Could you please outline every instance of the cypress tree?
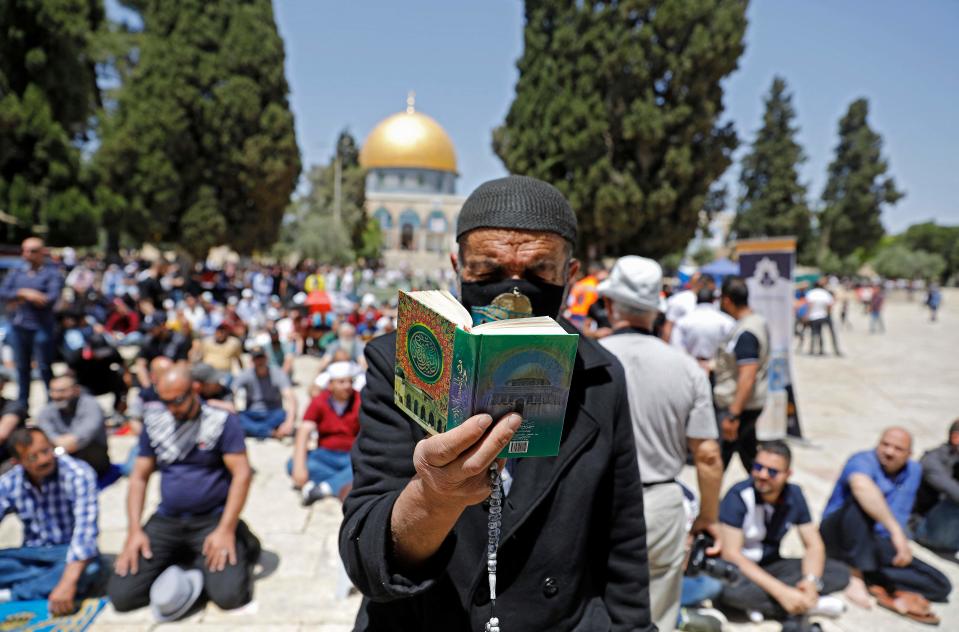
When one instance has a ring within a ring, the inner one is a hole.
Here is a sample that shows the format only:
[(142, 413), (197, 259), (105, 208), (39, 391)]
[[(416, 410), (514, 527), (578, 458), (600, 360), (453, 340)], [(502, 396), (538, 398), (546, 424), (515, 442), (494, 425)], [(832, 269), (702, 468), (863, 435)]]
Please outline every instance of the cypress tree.
[[(365, 210), (365, 181), (366, 171), (359, 165), (359, 148), (354, 138), (346, 129), (338, 135), (335, 155), (325, 164), (312, 167), (307, 174), (309, 189), (292, 207), (292, 221), (285, 232), (294, 249), (305, 257), (338, 263), (351, 263), (358, 255), (373, 259), (378, 257), (379, 243), (370, 244), (371, 234), (367, 229), (371, 220)], [(339, 160), (340, 194), (339, 218), (335, 215), (336, 195), (337, 160)], [(377, 223), (374, 235), (379, 237), (379, 227)]]
[(798, 129), (794, 126), (795, 112), (784, 78), (775, 77), (766, 100), (763, 121), (749, 152), (742, 160), (739, 182), (741, 190), (733, 230), (738, 238), (784, 236), (797, 237), (799, 252), (805, 252), (809, 248), (811, 215), (806, 200), (806, 186), (799, 181), (798, 167), (806, 160), (802, 147), (794, 140)]
[(269, 0), (129, 0), (124, 3), (141, 14), (144, 27), (139, 39), (138, 62), (117, 94), (116, 109), (104, 124), (103, 142), (96, 159), (106, 182), (123, 196), (125, 205), (111, 221), (137, 240), (175, 241), (198, 257), (214, 244), (225, 243), (245, 254), (269, 246), (277, 239), (280, 223), (301, 169), (284, 70), (284, 52)]
[(723, 80), (735, 69), (742, 51), (746, 24), (744, 0), (703, 0), (696, 2), (625, 0), (570, 2), (566, 0), (527, 0), (525, 6), (524, 52), (518, 64), (520, 74), (514, 100), (503, 125), (494, 131), (493, 148), (510, 172), (542, 178), (558, 187), (569, 199), (577, 213), (586, 257), (636, 252), (656, 258), (683, 248), (699, 226), (702, 212), (709, 214), (709, 189), (727, 168), (738, 140), (731, 123), (721, 125)]
[(868, 125), (868, 101), (862, 98), (851, 103), (846, 113), (839, 122), (839, 142), (835, 151), (835, 157), (828, 168), (828, 179), (822, 197), (824, 206), (820, 217), (821, 251), (831, 251), (841, 256), (847, 256), (859, 248), (868, 250), (876, 246), (885, 233), (881, 220), (883, 204), (894, 204), (905, 195), (896, 188), (892, 177), (887, 175), (888, 163), (881, 155), (883, 138)]
[(54, 245), (70, 243), (80, 245), (96, 242), (97, 211), (87, 192), (86, 175), (78, 146), (86, 140), (99, 99), (95, 73), (94, 36), (105, 20), (100, 0), (45, 0), (41, 2), (7, 1), (0, 4), (0, 210), (7, 215), (3, 240), (13, 242), (33, 232), (48, 231), (47, 240)]

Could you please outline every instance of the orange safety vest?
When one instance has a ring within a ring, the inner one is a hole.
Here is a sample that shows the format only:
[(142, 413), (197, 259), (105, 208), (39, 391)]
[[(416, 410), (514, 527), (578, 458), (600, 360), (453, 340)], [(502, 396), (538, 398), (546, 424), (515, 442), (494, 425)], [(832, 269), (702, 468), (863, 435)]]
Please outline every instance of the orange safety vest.
[(570, 311), (573, 316), (577, 316), (586, 317), (591, 306), (597, 301), (599, 297), (597, 289), (598, 281), (595, 276), (590, 275), (582, 279), (574, 285), (570, 293), (568, 302)]

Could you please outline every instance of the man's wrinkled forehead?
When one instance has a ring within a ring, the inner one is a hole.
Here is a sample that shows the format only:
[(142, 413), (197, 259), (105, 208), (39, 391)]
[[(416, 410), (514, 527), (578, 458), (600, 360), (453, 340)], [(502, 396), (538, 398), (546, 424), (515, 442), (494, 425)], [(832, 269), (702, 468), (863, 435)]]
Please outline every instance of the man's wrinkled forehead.
[(462, 267), (470, 273), (488, 273), (498, 270), (521, 276), (525, 273), (553, 273), (562, 270), (570, 256), (571, 250), (569, 243), (562, 237), (552, 232), (516, 230), (492, 228), (480, 228), (469, 232), (460, 239), (460, 254)]

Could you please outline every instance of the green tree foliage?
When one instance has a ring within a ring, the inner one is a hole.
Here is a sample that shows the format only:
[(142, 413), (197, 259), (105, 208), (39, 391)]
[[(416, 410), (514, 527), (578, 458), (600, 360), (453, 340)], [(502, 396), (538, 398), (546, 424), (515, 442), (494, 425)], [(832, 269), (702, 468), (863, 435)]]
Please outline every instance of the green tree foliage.
[(942, 275), (945, 280), (959, 273), (959, 226), (941, 226), (932, 221), (909, 226), (896, 240), (911, 250), (924, 250), (930, 253), (942, 255), (946, 262), (946, 267)]
[[(378, 259), (382, 240), (378, 224), (368, 216), (365, 207), (365, 185), (366, 171), (359, 165), (359, 149), (354, 137), (344, 129), (337, 139), (336, 152), (327, 164), (312, 167), (307, 174), (309, 189), (292, 207), (292, 220), (286, 229), (294, 249), (305, 257), (333, 263), (347, 263), (360, 256), (370, 259)], [(339, 208), (337, 212), (337, 176), (340, 185)]]
[(798, 128), (793, 124), (796, 114), (784, 79), (776, 77), (765, 100), (765, 111), (762, 124), (748, 154), (743, 157), (739, 181), (741, 192), (732, 229), (738, 238), (793, 236), (797, 238), (797, 248), (800, 253), (809, 251), (811, 232), (811, 214), (806, 201), (806, 186), (799, 181), (798, 167), (807, 159), (795, 138)]
[(714, 249), (705, 243), (699, 246), (691, 255), (692, 259), (697, 266), (703, 266), (715, 260), (716, 258)]
[(858, 99), (851, 104), (839, 123), (839, 141), (834, 159), (828, 168), (828, 180), (822, 196), (824, 206), (820, 218), (821, 248), (827, 248), (843, 257), (859, 248), (872, 249), (884, 234), (881, 216), (883, 204), (894, 204), (905, 195), (897, 189), (891, 176), (887, 176), (888, 163), (881, 155), (883, 138), (868, 125), (868, 103), (866, 99)]
[(872, 261), (873, 266), (878, 274), (888, 278), (919, 279), (938, 279), (943, 273), (946, 268), (946, 260), (942, 255), (921, 250), (912, 250), (900, 243), (881, 248)]
[(518, 64), (520, 74), (514, 100), (503, 125), (493, 132), (493, 149), (511, 172), (541, 178), (557, 186), (570, 200), (580, 222), (581, 242), (590, 258), (636, 251), (650, 257), (660, 257), (683, 248), (695, 233), (709, 198), (710, 187), (729, 165), (737, 140), (732, 124), (721, 125), (723, 81), (738, 65), (746, 24), (744, 0), (655, 1), (651, 0), (589, 0), (574, 3), (567, 0), (527, 0), (525, 6), (524, 53)]
[(109, 209), (107, 223), (141, 241), (176, 241), (194, 255), (203, 255), (209, 247), (225, 242), (244, 254), (273, 245), (279, 233), (281, 220), (302, 168), (287, 98), (289, 89), (284, 72), (284, 52), (269, 0), (127, 0), (123, 3), (140, 14), (144, 28), (138, 39), (137, 61), (116, 96), (116, 108), (104, 122), (96, 163), (104, 183), (123, 197), (123, 203)]
[(86, 139), (98, 102), (94, 53), (95, 34), (103, 25), (104, 13), (100, 0), (8, 0), (0, 3), (0, 210), (17, 222), (5, 231), (5, 240), (13, 241), (46, 226), (51, 244), (88, 244), (96, 241), (97, 210), (89, 195), (89, 186), (78, 146)]

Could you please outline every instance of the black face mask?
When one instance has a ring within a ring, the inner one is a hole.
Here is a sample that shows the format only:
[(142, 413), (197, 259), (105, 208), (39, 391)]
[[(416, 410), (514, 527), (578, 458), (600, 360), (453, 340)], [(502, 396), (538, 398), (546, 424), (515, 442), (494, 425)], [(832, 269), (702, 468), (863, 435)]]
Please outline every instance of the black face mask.
[(473, 282), (461, 281), (461, 302), (471, 313), (474, 325), (497, 320), (535, 316), (557, 317), (562, 307), (565, 294), (565, 286), (548, 283), (539, 279), (505, 279), (493, 281)]

